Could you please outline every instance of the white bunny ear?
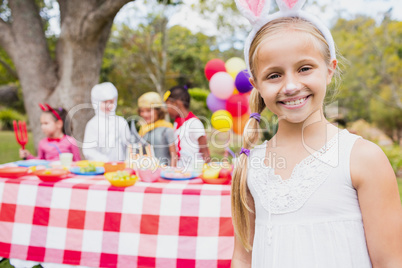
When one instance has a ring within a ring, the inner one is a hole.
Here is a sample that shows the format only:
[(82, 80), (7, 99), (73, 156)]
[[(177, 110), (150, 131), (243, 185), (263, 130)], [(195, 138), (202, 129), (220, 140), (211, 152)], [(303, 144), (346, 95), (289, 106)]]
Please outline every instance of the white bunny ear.
[(276, 0), (276, 2), (278, 6), (281, 11), (298, 10), (300, 10), (306, 1), (307, 0)]
[(250, 23), (254, 25), (258, 20), (261, 16), (268, 15), (270, 7), (271, 0), (235, 0), (238, 9), (244, 17), (246, 17), (250, 22)]

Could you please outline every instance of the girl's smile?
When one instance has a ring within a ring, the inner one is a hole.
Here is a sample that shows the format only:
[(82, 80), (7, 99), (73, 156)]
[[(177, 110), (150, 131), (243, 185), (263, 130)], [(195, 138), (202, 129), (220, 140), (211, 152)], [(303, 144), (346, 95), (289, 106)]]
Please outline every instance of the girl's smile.
[(296, 109), (300, 108), (304, 106), (308, 100), (309, 97), (312, 96), (310, 93), (310, 95), (298, 97), (290, 98), (288, 98), (277, 102), (280, 104), (284, 107), (288, 109)]

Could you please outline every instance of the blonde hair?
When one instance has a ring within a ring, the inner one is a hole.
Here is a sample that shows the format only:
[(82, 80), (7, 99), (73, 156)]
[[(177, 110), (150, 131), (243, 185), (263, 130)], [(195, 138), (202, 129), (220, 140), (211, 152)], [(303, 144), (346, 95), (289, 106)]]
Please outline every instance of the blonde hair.
[[(311, 39), (316, 48), (320, 50), (324, 60), (329, 67), (331, 60), (331, 55), (328, 43), (320, 31), (311, 23), (303, 19), (296, 17), (284, 17), (270, 21), (257, 32), (250, 46), (249, 57), (250, 71), (255, 82), (256, 80), (256, 69), (259, 67), (257, 63), (259, 49), (276, 34), (283, 33), (285, 29), (302, 32), (310, 34)], [(248, 162), (246, 154), (241, 154), (236, 165), (233, 176), (231, 196), (232, 213), (232, 217), (235, 233), (242, 244), (247, 251), (251, 250), (250, 237), (250, 218), (254, 212), (249, 206), (248, 201), (249, 191), (247, 187)], [(246, 125), (243, 135), (243, 148), (250, 149), (258, 141), (259, 137), (258, 132), (259, 124), (257, 120), (251, 118)], [(266, 107), (263, 99), (257, 90), (253, 88), (250, 98), (250, 109), (252, 113), (261, 113)]]

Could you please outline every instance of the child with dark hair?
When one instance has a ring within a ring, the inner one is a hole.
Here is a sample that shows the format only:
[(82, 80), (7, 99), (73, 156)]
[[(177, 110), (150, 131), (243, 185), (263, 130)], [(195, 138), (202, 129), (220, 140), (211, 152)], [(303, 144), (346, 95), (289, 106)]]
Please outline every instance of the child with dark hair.
[(176, 149), (178, 157), (178, 167), (194, 167), (198, 161), (210, 162), (210, 157), (205, 130), (201, 121), (189, 110), (190, 106), (190, 95), (186, 86), (176, 86), (165, 92), (164, 99), (167, 105), (167, 110), (171, 118), (174, 119), (175, 139)]
[(43, 112), (40, 119), (41, 128), (46, 137), (39, 142), (38, 149), (38, 156), (36, 157), (30, 154), (30, 151), (21, 149), (19, 153), (21, 158), (30, 159), (43, 159), (52, 161), (59, 160), (59, 153), (73, 153), (73, 161), (77, 161), (81, 160), (79, 149), (77, 146), (75, 139), (67, 135), (71, 133), (70, 123), (70, 119), (66, 110), (62, 108), (53, 109), (50, 105), (46, 104), (45, 105), (39, 104)]

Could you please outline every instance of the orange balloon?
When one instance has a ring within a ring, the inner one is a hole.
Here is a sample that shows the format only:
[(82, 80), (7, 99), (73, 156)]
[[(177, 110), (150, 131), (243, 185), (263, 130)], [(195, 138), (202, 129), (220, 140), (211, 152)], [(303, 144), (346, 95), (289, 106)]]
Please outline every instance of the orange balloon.
[(250, 115), (247, 113), (240, 117), (233, 117), (233, 132), (237, 134), (238, 135), (242, 135), (243, 133), (244, 128), (248, 120)]
[(235, 88), (234, 87), (233, 95), (238, 94), (239, 94), (238, 90)]

